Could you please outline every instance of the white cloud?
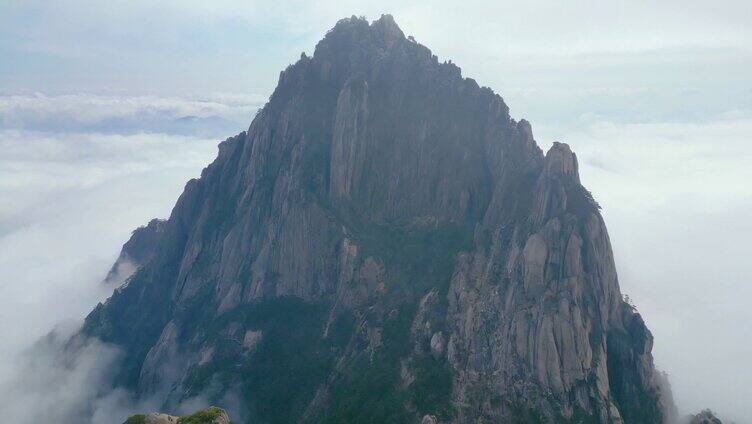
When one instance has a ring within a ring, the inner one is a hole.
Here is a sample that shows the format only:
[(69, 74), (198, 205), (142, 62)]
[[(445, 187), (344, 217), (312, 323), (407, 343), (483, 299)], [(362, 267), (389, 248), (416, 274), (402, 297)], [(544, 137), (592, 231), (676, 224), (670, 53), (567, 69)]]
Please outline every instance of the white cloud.
[(93, 132), (127, 134), (142, 132), (154, 132), (172, 134), (187, 134), (220, 137), (246, 128), (252, 116), (265, 101), (261, 96), (247, 95), (212, 94), (193, 98), (83, 94), (73, 94), (49, 96), (41, 93), (0, 96), (0, 128), (40, 131), (67, 132)]
[[(97, 284), (104, 276), (130, 231), (154, 217), (166, 217), (188, 178), (194, 177), (216, 155), (216, 141), (155, 134), (119, 135), (73, 134), (57, 135), (13, 130), (0, 132), (0, 194), (0, 280), (10, 283), (0, 285), (0, 298), (6, 299), (6, 305), (0, 313), (0, 328), (5, 336), (0, 341), (0, 351), (4, 351), (40, 336), (61, 319), (80, 318), (107, 293), (99, 289)], [(24, 326), (15, 325), (20, 319)]]
[(107, 409), (108, 420), (97, 419), (98, 423), (122, 422), (127, 415), (132, 403), (126, 394), (119, 390), (113, 391), (109, 382), (112, 366), (117, 362), (119, 354), (116, 348), (93, 341), (87, 342), (70, 357), (63, 354), (65, 339), (71, 335), (70, 331), (57, 330), (61, 333), (52, 333), (48, 338), (37, 343), (34, 347), (24, 351), (21, 355), (13, 356), (13, 368), (0, 369), (0, 403), (5, 421), (21, 424), (29, 424), (45, 422), (55, 422), (65, 424), (88, 422), (93, 415), (99, 415)]
[[(217, 138), (207, 139), (171, 134), (135, 132), (143, 128), (136, 125), (126, 134), (105, 134), (74, 131), (88, 122), (96, 122), (149, 109), (166, 110), (171, 115), (213, 113), (227, 109), (247, 107), (247, 99), (195, 100), (103, 97), (86, 95), (51, 97), (0, 97), (0, 114), (39, 115), (43, 120), (63, 113), (76, 123), (69, 132), (0, 129), (0, 236), (0, 297), (3, 301), (0, 317), (0, 409), (6, 421), (22, 424), (54, 421), (69, 424), (82, 422), (105, 423), (116, 422), (133, 410), (157, 409), (158, 405), (134, 403), (123, 390), (109, 391), (109, 372), (113, 369), (119, 353), (113, 348), (90, 340), (75, 359), (59, 358), (60, 345), (93, 307), (109, 295), (113, 287), (100, 284), (130, 232), (155, 217), (166, 217), (187, 180), (197, 176), (216, 154)], [(58, 338), (29, 347), (62, 321), (69, 330)]]

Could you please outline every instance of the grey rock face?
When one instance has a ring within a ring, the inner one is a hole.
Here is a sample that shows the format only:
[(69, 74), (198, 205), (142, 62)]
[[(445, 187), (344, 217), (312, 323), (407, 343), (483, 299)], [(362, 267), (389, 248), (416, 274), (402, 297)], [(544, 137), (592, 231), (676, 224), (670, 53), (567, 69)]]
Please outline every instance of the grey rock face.
[(422, 424), (437, 424), (436, 417), (431, 415), (426, 415), (422, 418), (421, 423)]
[[(567, 145), (558, 143), (547, 153), (541, 174), (533, 185), (531, 221), (509, 225), (495, 225), (486, 230), (492, 235), (489, 245), (459, 258), (449, 295), (450, 326), (453, 330), (453, 341), (464, 354), (452, 362), (461, 383), (454, 389), (460, 399), (475, 385), (495, 387), (494, 391), (485, 391), (486, 399), (468, 398), (463, 400), (487, 411), (488, 416), (495, 416), (490, 397), (500, 394), (538, 404), (535, 409), (544, 409), (545, 399), (574, 399), (559, 411), (548, 411), (570, 417), (579, 410), (588, 411), (604, 422), (621, 422), (630, 411), (622, 405), (632, 400), (621, 396), (622, 390), (630, 393), (636, 388), (650, 392), (654, 390), (652, 359), (650, 353), (652, 339), (639, 318), (621, 299), (608, 236), (596, 206), (579, 184), (576, 158)], [(627, 382), (621, 377), (625, 367), (630, 368), (629, 387), (617, 388), (614, 380)], [(619, 341), (623, 334), (627, 335), (629, 345), (609, 344), (611, 337)], [(612, 364), (610, 356), (624, 359), (622, 363)], [(482, 338), (477, 337), (480, 329), (487, 334)]]
[(714, 413), (711, 410), (707, 409), (691, 417), (690, 424), (722, 424), (722, 421), (716, 417)]
[(125, 353), (118, 381), (145, 396), (161, 395), (167, 404), (207, 392), (217, 400), (232, 392), (241, 400), (251, 422), (426, 422), (564, 422), (662, 422), (661, 403), (651, 356), (652, 336), (637, 313), (622, 301), (608, 234), (596, 203), (580, 183), (576, 157), (565, 143), (555, 143), (545, 157), (534, 141), (529, 122), (512, 120), (502, 97), (462, 76), (455, 64), (439, 62), (429, 49), (404, 36), (390, 16), (372, 23), (356, 18), (341, 20), (316, 47), (313, 57), (303, 57), (280, 74), (279, 86), (247, 131), (220, 143), (218, 158), (185, 187), (150, 256), (123, 288), (89, 314), (83, 332), (121, 346)]

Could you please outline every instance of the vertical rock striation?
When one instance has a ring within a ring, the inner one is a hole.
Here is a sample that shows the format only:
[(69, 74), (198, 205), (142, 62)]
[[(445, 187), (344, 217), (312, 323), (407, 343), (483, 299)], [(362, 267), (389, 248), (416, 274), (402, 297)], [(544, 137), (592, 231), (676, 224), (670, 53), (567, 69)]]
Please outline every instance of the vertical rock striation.
[(340, 21), (316, 47), (313, 57), (304, 56), (280, 74), (278, 86), (247, 131), (220, 143), (218, 158), (186, 186), (168, 220), (161, 223), (155, 247), (126, 283), (87, 317), (82, 333), (120, 346), (125, 351), (116, 381), (143, 396), (161, 396), (167, 408), (198, 394), (218, 403), (230, 395), (240, 400), (240, 415), (250, 422), (577, 422), (632, 423), (661, 422), (661, 401), (651, 355), (652, 337), (638, 314), (621, 299), (609, 238), (597, 204), (580, 183), (576, 156), (566, 144), (557, 143), (544, 155), (535, 143), (529, 122), (512, 120), (501, 96), (463, 76), (453, 63), (440, 63), (430, 50), (407, 37), (388, 15), (372, 23), (354, 17)]

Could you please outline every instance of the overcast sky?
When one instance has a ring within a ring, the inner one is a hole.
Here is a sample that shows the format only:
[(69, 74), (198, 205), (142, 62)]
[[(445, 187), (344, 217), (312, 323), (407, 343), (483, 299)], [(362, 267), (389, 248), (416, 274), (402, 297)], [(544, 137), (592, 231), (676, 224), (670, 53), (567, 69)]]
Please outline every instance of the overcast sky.
[(466, 75), (502, 94), (515, 117), (530, 119), (538, 143), (546, 148), (555, 140), (570, 143), (579, 156), (583, 182), (601, 203), (614, 247), (623, 292), (631, 296), (655, 335), (654, 353), (658, 367), (669, 372), (678, 404), (683, 413), (709, 407), (742, 423), (750, 423), (752, 329), (749, 308), (752, 297), (752, 81), (752, 1), (576, 1), (434, 2), (360, 1), (344, 7), (341, 2), (164, 1), (0, 0), (0, 195), (0, 296), (7, 304), (0, 312), (0, 384), (18, 350), (63, 319), (81, 319), (106, 292), (94, 289), (132, 229), (156, 216), (166, 217), (187, 179), (197, 175), (216, 153), (216, 142), (247, 127), (253, 114), (274, 89), (280, 71), (304, 51), (311, 54), (317, 40), (342, 17), (359, 14), (374, 19), (391, 12), (401, 27), (440, 57), (457, 63)]

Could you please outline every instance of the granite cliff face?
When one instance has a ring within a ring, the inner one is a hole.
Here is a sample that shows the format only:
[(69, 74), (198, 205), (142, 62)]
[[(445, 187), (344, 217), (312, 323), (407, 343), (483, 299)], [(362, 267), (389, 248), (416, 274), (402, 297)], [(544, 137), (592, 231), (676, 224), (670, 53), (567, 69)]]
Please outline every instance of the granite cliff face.
[(547, 422), (662, 423), (661, 400), (651, 356), (652, 337), (639, 315), (621, 299), (609, 238), (596, 202), (580, 183), (576, 156), (566, 144), (557, 143), (544, 155), (535, 143), (529, 122), (512, 120), (502, 97), (462, 76), (457, 65), (439, 62), (430, 50), (405, 36), (389, 15), (371, 23), (355, 17), (342, 20), (319, 42), (312, 57), (304, 56), (280, 74), (278, 87), (246, 131), (221, 143), (217, 159), (203, 171), (200, 179), (189, 181), (167, 221), (160, 223), (155, 242), (133, 275), (87, 318), (82, 333), (119, 346), (125, 352), (116, 381), (144, 397), (158, 396), (168, 408), (199, 394), (220, 405), (231, 398), (243, 420), (262, 423), (353, 422), (477, 423), (482, 422)]

